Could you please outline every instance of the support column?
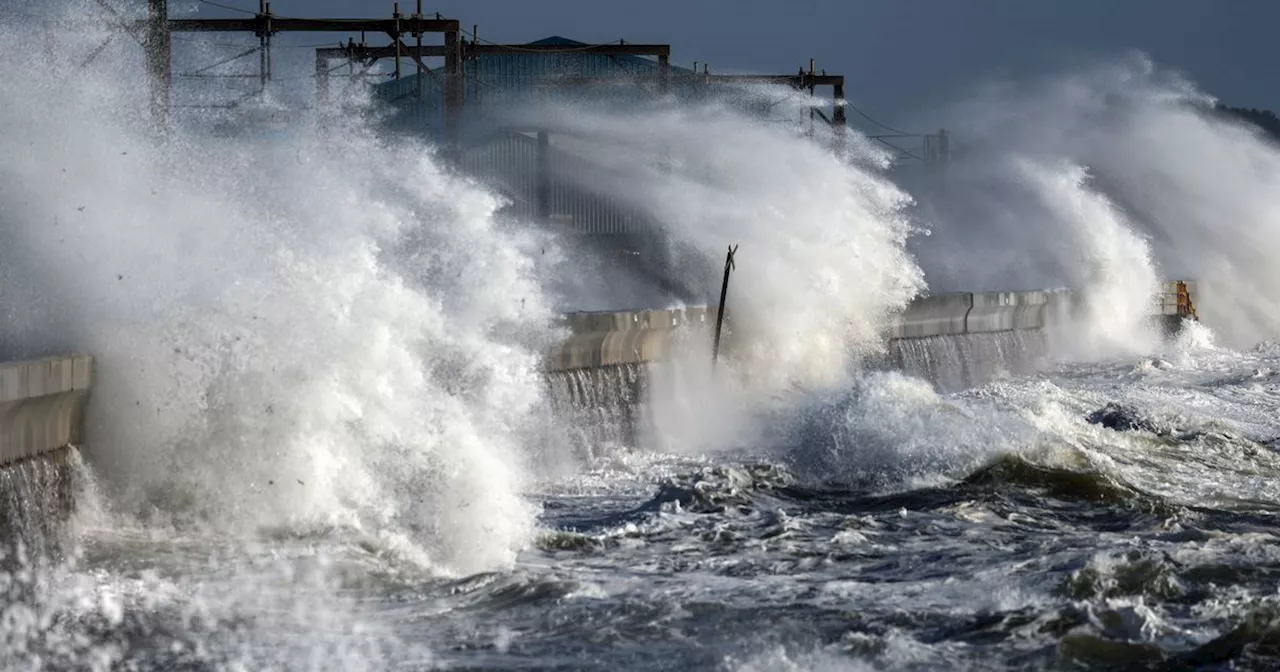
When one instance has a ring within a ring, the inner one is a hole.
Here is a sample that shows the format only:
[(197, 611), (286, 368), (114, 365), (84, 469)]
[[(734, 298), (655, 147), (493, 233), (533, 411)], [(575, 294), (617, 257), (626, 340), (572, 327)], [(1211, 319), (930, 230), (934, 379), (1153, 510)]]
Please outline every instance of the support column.
[(317, 52), (315, 67), (317, 104), (322, 107), (328, 104), (330, 90), (328, 58)]
[(551, 216), (551, 191), (549, 169), (549, 133), (543, 129), (537, 133), (536, 174), (536, 185), (535, 204), (537, 218), (544, 223), (549, 223)]
[(417, 101), (420, 106), (423, 99), (423, 88), (424, 60), (421, 53), (423, 42), (423, 36), (421, 30), (417, 29), (423, 16), (422, 0), (417, 0), (416, 12), (414, 16), (415, 31), (413, 34), (416, 39), (417, 52), (415, 57), (416, 71), (415, 89)]
[(444, 33), (445, 60), (444, 124), (445, 128), (445, 137), (449, 158), (454, 161), (461, 161), (461, 151), (460, 122), (462, 113), (463, 91), (462, 63), (458, 30), (452, 30)]
[(837, 154), (842, 154), (846, 147), (847, 118), (846, 113), (846, 101), (843, 82), (833, 84), (833, 114), (832, 119), (834, 138), (834, 148)]
[(260, 71), (259, 75), (261, 93), (265, 96), (268, 84), (271, 78), (271, 10), (269, 0), (260, 0), (260, 7), (258, 17), (262, 22), (264, 28), (258, 35), (260, 42)]
[(171, 61), (171, 42), (168, 21), (167, 0), (149, 0), (149, 12), (147, 28), (147, 59), (151, 93), (151, 112), (153, 125), (158, 133), (167, 133), (169, 122), (171, 84), (172, 80)]
[(659, 73), (658, 92), (660, 96), (667, 96), (670, 86), (670, 62), (669, 55), (658, 55), (659, 69)]

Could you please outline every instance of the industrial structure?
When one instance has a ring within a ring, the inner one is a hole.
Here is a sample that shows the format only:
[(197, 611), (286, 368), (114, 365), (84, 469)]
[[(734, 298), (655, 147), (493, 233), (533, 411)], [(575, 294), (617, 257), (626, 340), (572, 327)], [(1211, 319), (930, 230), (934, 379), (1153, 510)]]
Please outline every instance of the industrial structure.
[[(173, 35), (180, 33), (251, 33), (259, 45), (197, 71), (202, 73), (257, 54), (258, 93), (265, 93), (272, 76), (272, 39), (285, 32), (347, 33), (346, 42), (315, 49), (316, 100), (323, 106), (332, 100), (336, 81), (366, 80), (379, 64), (390, 65), (395, 78), (375, 85), (375, 96), (395, 111), (387, 129), (428, 137), (441, 148), (441, 155), (505, 194), (510, 202), (507, 214), (578, 236), (586, 244), (624, 253), (617, 259), (641, 266), (650, 278), (668, 277), (672, 260), (662, 259), (654, 236), (658, 226), (641, 211), (588, 187), (588, 177), (597, 178), (608, 171), (585, 155), (568, 150), (546, 123), (517, 118), (512, 112), (564, 96), (623, 104), (661, 104), (668, 101), (730, 100), (749, 113), (770, 115), (779, 102), (779, 89), (809, 93), (810, 106), (791, 120), (809, 134), (826, 125), (837, 152), (845, 145), (846, 109), (864, 114), (846, 101), (844, 76), (818, 70), (812, 61), (792, 74), (714, 74), (706, 63), (687, 68), (673, 65), (671, 45), (626, 43), (589, 44), (556, 36), (524, 44), (497, 44), (480, 38), (478, 25), (467, 31), (458, 20), (425, 14), (420, 0), (411, 14), (394, 2), (390, 17), (378, 19), (288, 17), (273, 13), (270, 0), (259, 0), (256, 12), (209, 1), (210, 5), (240, 12), (235, 18), (171, 18), (168, 0), (149, 0), (146, 20), (128, 20), (106, 0), (95, 0), (117, 27), (130, 33), (146, 49), (153, 115), (159, 133), (167, 128), (172, 107)], [(944, 166), (951, 147), (945, 131), (935, 135), (904, 134), (886, 126), (892, 133), (868, 136), (906, 157)], [(919, 154), (895, 144), (910, 138), (922, 141)], [(829, 103), (819, 103), (818, 93), (830, 91)]]
[[(395, 112), (386, 124), (387, 131), (423, 136), (440, 148), (440, 156), (507, 196), (505, 215), (546, 226), (573, 238), (570, 247), (589, 249), (682, 300), (703, 299), (698, 281), (680, 284), (673, 268), (690, 265), (687, 257), (670, 250), (657, 223), (638, 205), (621, 202), (598, 184), (609, 171), (586, 152), (569, 149), (584, 138), (567, 141), (547, 120), (517, 116), (519, 112), (565, 97), (617, 104), (663, 105), (674, 101), (729, 100), (750, 113), (767, 115), (779, 104), (779, 89), (808, 93), (810, 104), (792, 121), (811, 134), (825, 125), (837, 152), (845, 145), (846, 105), (843, 76), (818, 71), (812, 61), (794, 74), (732, 75), (713, 74), (708, 66), (688, 68), (673, 66), (669, 44), (589, 44), (555, 36), (524, 44), (498, 44), (480, 39), (478, 26), (466, 32), (458, 20), (425, 15), (419, 0), (413, 13), (404, 14), (396, 2), (389, 19), (290, 18), (272, 13), (270, 0), (259, 0), (258, 10), (235, 18), (170, 18), (168, 0), (148, 0), (147, 20), (126, 21), (106, 0), (95, 0), (145, 47), (151, 86), (152, 116), (160, 134), (167, 130), (171, 108), (173, 34), (178, 33), (252, 33), (260, 45), (209, 67), (216, 67), (258, 53), (259, 92), (265, 92), (272, 75), (272, 39), (283, 32), (338, 32), (361, 37), (315, 51), (316, 99), (322, 107), (331, 101), (339, 77), (349, 84), (370, 74), (379, 63), (391, 64), (395, 78), (374, 86), (375, 97)], [(818, 103), (818, 90), (830, 90), (829, 103)]]

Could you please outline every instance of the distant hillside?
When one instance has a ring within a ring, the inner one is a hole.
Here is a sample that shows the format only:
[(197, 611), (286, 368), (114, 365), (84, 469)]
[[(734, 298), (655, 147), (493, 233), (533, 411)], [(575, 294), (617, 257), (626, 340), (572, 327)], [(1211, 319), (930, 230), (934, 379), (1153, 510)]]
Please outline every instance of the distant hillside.
[(1280, 140), (1280, 117), (1268, 110), (1226, 106), (1219, 103), (1215, 108), (1219, 113), (1237, 118), (1255, 125), (1276, 140)]

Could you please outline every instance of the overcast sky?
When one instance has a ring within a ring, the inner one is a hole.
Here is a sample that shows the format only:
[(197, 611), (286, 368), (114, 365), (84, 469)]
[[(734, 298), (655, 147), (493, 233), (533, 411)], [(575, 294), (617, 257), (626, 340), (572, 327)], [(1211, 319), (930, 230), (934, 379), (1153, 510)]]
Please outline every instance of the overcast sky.
[[(701, 0), (424, 0), (424, 11), (458, 19), (467, 27), (479, 23), (482, 38), (504, 42), (526, 42), (555, 34), (591, 43), (625, 39), (631, 42), (670, 43), (676, 64), (710, 63), (713, 71), (790, 73), (813, 57), (821, 69), (846, 75), (847, 93), (854, 104), (889, 123), (919, 117), (921, 111), (963, 96), (964, 90), (987, 76), (1022, 77), (1136, 50), (1148, 52), (1159, 64), (1185, 72), (1205, 90), (1229, 104), (1280, 109), (1280, 94), (1273, 80), (1280, 44), (1273, 35), (1280, 24), (1280, 0)], [(361, 0), (272, 0), (275, 14), (299, 16), (389, 16), (393, 2)], [(201, 17), (234, 15), (193, 0), (170, 0), (175, 16), (198, 8)], [(258, 0), (217, 0), (224, 4), (256, 9)], [(413, 11), (415, 0), (402, 0), (402, 11)]]

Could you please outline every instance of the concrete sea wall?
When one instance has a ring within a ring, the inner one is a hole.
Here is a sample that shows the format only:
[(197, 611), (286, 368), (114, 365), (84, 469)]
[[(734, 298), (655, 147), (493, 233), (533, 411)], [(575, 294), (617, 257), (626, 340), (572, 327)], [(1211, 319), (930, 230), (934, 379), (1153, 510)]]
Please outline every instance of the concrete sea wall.
[[(679, 341), (700, 328), (714, 326), (715, 311), (701, 306), (682, 309), (575, 313), (564, 316), (572, 336), (548, 353), (545, 369), (550, 372), (585, 370), (666, 360), (680, 346)], [(1035, 291), (1029, 292), (953, 293), (921, 297), (914, 301), (888, 324), (885, 335), (890, 342), (946, 336), (1044, 329), (1056, 317), (1071, 310), (1071, 295), (1065, 292)]]
[[(53, 557), (63, 549), (65, 522), (74, 510), (79, 456), (75, 451), (84, 441), (84, 413), (93, 380), (93, 360), (86, 356), (69, 356), (14, 363), (0, 363), (0, 570), (23, 557)], [(9, 547), (20, 542), (22, 554), (11, 553)]]
[[(71, 356), (0, 364), (0, 541), (52, 537), (44, 531), (74, 509), (76, 447), (84, 444), (84, 414), (93, 380), (93, 360), (87, 356)], [(557, 406), (578, 417), (574, 425), (585, 429), (582, 444), (589, 447), (631, 440), (642, 421), (655, 366), (692, 342), (708, 343), (716, 314), (704, 306), (680, 309), (573, 313), (563, 317), (571, 336), (547, 353), (544, 366), (550, 392)], [(1065, 291), (940, 294), (918, 298), (887, 325), (888, 356), (881, 364), (927, 378), (946, 389), (977, 383), (992, 369), (1022, 370), (1044, 351), (1046, 333), (1058, 320), (1070, 320), (1076, 300)], [(1151, 314), (1173, 330), (1194, 310), (1187, 287), (1180, 283)]]
[(69, 446), (82, 444), (83, 438), (83, 416), (92, 382), (92, 360), (89, 356), (51, 357), (30, 362), (0, 363), (0, 467), (41, 455)]
[[(1079, 296), (1065, 289), (1012, 292), (956, 292), (918, 297), (888, 323), (884, 335), (888, 345), (885, 357), (869, 365), (896, 369), (931, 380), (940, 388), (950, 390), (981, 383), (1000, 373), (1028, 373), (1040, 365), (1048, 351), (1048, 333), (1056, 326), (1070, 324), (1079, 307)], [(629, 404), (645, 398), (649, 363), (665, 361), (689, 339), (708, 338), (715, 319), (714, 309), (693, 307), (671, 310), (576, 313), (565, 316), (572, 336), (548, 353), (545, 367), (559, 402), (596, 407), (613, 399)], [(1152, 306), (1151, 317), (1168, 333), (1177, 332), (1186, 316), (1195, 317), (1191, 283), (1166, 283), (1160, 301)]]
[(708, 325), (714, 320), (714, 312), (699, 306), (679, 309), (606, 312), (578, 312), (565, 315), (565, 322), (571, 334), (567, 340), (552, 349), (547, 355), (546, 366), (547, 371), (565, 371), (623, 365), (666, 360), (678, 345), (682, 335)]

